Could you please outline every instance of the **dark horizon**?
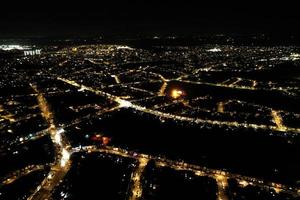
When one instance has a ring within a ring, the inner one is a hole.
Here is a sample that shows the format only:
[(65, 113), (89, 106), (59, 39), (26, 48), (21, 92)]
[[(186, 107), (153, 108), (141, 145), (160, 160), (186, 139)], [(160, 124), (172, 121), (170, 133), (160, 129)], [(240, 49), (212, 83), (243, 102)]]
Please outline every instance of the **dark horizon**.
[(0, 15), (0, 23), (2, 27), (0, 31), (0, 37), (40, 37), (55, 36), (76, 35), (80, 36), (99, 35), (116, 35), (163, 34), (195, 35), (200, 34), (219, 34), (223, 33), (238, 34), (248, 34), (261, 33), (283, 35), (295, 35), (299, 34), (297, 23), (300, 15), (297, 11), (297, 6), (287, 2), (283, 6), (276, 3), (263, 4), (254, 2), (250, 3), (245, 2), (241, 3), (228, 2), (222, 3), (215, 1), (209, 3), (205, 2), (201, 4), (194, 2), (176, 2), (166, 1), (162, 2), (156, 1), (147, 1), (132, 1), (92, 2), (86, 1), (82, 3), (61, 3), (53, 1), (52, 2), (40, 3), (29, 1), (12, 5), (7, 5)]

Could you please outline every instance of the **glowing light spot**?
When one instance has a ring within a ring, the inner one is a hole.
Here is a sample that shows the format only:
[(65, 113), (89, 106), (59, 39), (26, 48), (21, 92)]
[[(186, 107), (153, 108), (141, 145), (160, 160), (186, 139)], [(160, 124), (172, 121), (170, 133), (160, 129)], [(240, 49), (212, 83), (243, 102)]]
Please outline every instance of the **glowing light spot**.
[(23, 50), (28, 49), (30, 48), (26, 46), (16, 45), (0, 45), (0, 49), (5, 51), (16, 50)]
[(119, 106), (121, 107), (125, 107), (125, 108), (133, 106), (132, 105), (132, 103), (128, 101), (120, 99), (119, 101), (118, 99)]
[(112, 138), (107, 137), (103, 137), (102, 140), (102, 144), (104, 145), (108, 145), (110, 143), (111, 139)]
[(206, 51), (211, 52), (219, 52), (223, 51), (219, 48), (211, 48), (213, 49), (209, 49)]
[(271, 114), (273, 118), (274, 123), (275, 123), (278, 128), (278, 130), (282, 131), (286, 131), (287, 127), (283, 124), (283, 120), (279, 112), (278, 112), (274, 110), (273, 111), (272, 109)]
[(66, 131), (62, 128), (58, 130), (57, 129), (57, 134), (61, 134), (65, 132)]
[(175, 89), (171, 91), (171, 97), (175, 99), (177, 99), (185, 94), (184, 93), (184, 92), (180, 90)]
[(128, 46), (117, 46), (117, 50), (121, 49), (134, 50), (134, 49)]
[(290, 56), (292, 60), (299, 60), (300, 58), (300, 54), (296, 53), (292, 53)]
[(274, 190), (277, 194), (281, 192), (283, 190), (280, 188), (276, 188), (275, 186)]
[(62, 137), (61, 139), (61, 134), (58, 132), (57, 131), (54, 137), (54, 139), (55, 143), (61, 145)]
[(245, 187), (249, 185), (249, 183), (247, 181), (243, 180), (238, 183), (243, 187)]
[(65, 149), (63, 149), (62, 152), (62, 156), (60, 164), (61, 164), (61, 167), (65, 167), (67, 162), (68, 162), (70, 157), (70, 153)]

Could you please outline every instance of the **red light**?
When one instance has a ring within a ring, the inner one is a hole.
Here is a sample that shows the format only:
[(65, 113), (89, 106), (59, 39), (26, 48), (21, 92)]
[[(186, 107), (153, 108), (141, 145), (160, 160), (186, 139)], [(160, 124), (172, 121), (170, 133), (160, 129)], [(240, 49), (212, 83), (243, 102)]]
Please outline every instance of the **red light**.
[(102, 143), (103, 145), (107, 145), (111, 142), (111, 138), (107, 137), (102, 137)]

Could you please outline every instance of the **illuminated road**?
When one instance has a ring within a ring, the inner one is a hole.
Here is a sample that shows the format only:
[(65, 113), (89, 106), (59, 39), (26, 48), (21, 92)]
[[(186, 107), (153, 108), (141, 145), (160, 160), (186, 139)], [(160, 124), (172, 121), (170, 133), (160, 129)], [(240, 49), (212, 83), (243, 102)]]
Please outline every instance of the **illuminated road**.
[(45, 166), (43, 165), (30, 165), (22, 169), (16, 171), (10, 174), (1, 180), (1, 184), (0, 187), (6, 185), (10, 184), (14, 182), (20, 178), (30, 174), (30, 173), (41, 170), (45, 169)]
[(223, 102), (219, 102), (217, 105), (217, 111), (221, 113), (224, 113), (224, 109), (225, 111), (224, 107), (224, 103)]
[(285, 126), (284, 126), (282, 118), (278, 112), (274, 110), (272, 110), (271, 112), (271, 116), (273, 117), (274, 124), (275, 123), (279, 130), (286, 131), (288, 128)]
[(207, 176), (212, 178), (216, 180), (218, 188), (217, 196), (219, 200), (227, 200), (228, 198), (226, 194), (228, 187), (227, 179), (234, 179), (238, 181), (242, 187), (249, 185), (255, 186), (267, 189), (272, 189), (277, 192), (284, 191), (292, 195), (296, 196), (300, 196), (300, 188), (295, 188), (276, 183), (270, 182), (255, 178), (227, 172), (221, 170), (211, 169), (183, 162), (175, 161), (163, 158), (145, 154), (129, 151), (122, 149), (114, 147), (107, 146), (102, 148), (95, 146), (86, 146), (84, 147), (75, 147), (72, 151), (73, 153), (80, 152), (94, 153), (96, 152), (116, 155), (118, 156), (135, 159), (139, 161), (139, 165), (136, 171), (134, 171), (132, 175), (134, 184), (131, 186), (132, 194), (136, 194), (135, 198), (131, 197), (131, 199), (137, 199), (142, 195), (141, 183), (137, 183), (141, 178), (142, 172), (149, 161), (151, 160), (155, 161), (156, 165), (159, 167), (168, 167), (180, 171), (189, 171), (194, 172), (195, 175), (200, 176)]
[[(242, 80), (239, 79), (238, 82), (234, 82), (234, 84), (230, 84), (214, 83), (202, 82), (198, 81), (180, 80), (180, 82), (185, 83), (187, 83), (199, 85), (204, 85), (217, 87), (228, 88), (242, 90), (256, 90), (269, 91), (269, 90), (262, 89), (260, 88), (256, 88), (256, 83), (252, 85), (255, 85), (251, 87), (247, 86), (243, 86), (235, 85), (237, 83)], [(281, 88), (271, 88), (270, 91), (276, 91), (283, 92), (287, 94), (291, 94), (290, 93), (288, 90)]]
[[(239, 175), (220, 170), (212, 169), (186, 163), (149, 155), (132, 152), (123, 149), (110, 147), (109, 146), (101, 148), (94, 146), (78, 147), (72, 149), (64, 134), (64, 128), (73, 126), (91, 117), (90, 115), (76, 120), (59, 128), (54, 125), (53, 114), (49, 108), (48, 104), (42, 93), (41, 94), (35, 85), (31, 85), (37, 95), (38, 104), (42, 115), (48, 123), (49, 127), (30, 139), (36, 139), (49, 134), (55, 147), (55, 162), (51, 164), (51, 168), (48, 175), (28, 199), (33, 200), (51, 199), (51, 194), (54, 189), (63, 179), (71, 166), (70, 156), (74, 153), (79, 152), (85, 152), (90, 153), (95, 152), (111, 154), (123, 157), (133, 158), (137, 160), (138, 164), (131, 177), (131, 190), (129, 199), (134, 200), (141, 199), (143, 190), (140, 179), (147, 164), (150, 160), (155, 161), (157, 167), (168, 167), (177, 170), (192, 171), (198, 176), (207, 176), (216, 180), (218, 188), (217, 196), (219, 200), (227, 200), (226, 192), (228, 188), (227, 179), (234, 179), (238, 181), (241, 187), (248, 185), (252, 185), (267, 189), (272, 189), (277, 192), (285, 191), (295, 196), (299, 195), (300, 189), (290, 187), (276, 183), (268, 182), (258, 179)], [(98, 95), (105, 97), (109, 100), (118, 103), (118, 106), (102, 110), (95, 114), (99, 115), (116, 110), (120, 108), (131, 108), (142, 112), (151, 114), (160, 117), (169, 118), (174, 120), (189, 121), (196, 123), (209, 123), (211, 124), (250, 128), (259, 128), (277, 130), (282, 130), (282, 122), (278, 113), (272, 112), (276, 126), (272, 127), (263, 125), (247, 124), (243, 124), (235, 122), (229, 122), (205, 120), (179, 116), (150, 109), (138, 105), (114, 95), (88, 87), (66, 79), (58, 78), (60, 80), (71, 85), (84, 90), (90, 91)], [(13, 174), (20, 174), (4, 180), (3, 183), (9, 184), (22, 176), (36, 170), (34, 166), (32, 170), (18, 171)]]
[(222, 175), (219, 175), (215, 176), (215, 181), (216, 179), (218, 189), (217, 196), (217, 200), (227, 200), (229, 199), (226, 193), (227, 193), (228, 187), (228, 178)]
[(40, 200), (49, 199), (54, 188), (54, 187), (58, 185), (65, 175), (69, 170), (71, 166), (70, 155), (69, 150), (70, 146), (68, 142), (65, 138), (63, 134), (64, 130), (62, 129), (57, 129), (54, 123), (53, 114), (49, 108), (48, 104), (42, 93), (40, 93), (36, 86), (31, 84), (31, 86), (36, 93), (38, 94), (37, 97), (38, 102), (41, 113), (47, 122), (49, 126), (49, 133), (52, 141), (55, 147), (55, 159), (54, 163), (52, 163), (50, 171), (48, 175), (28, 199), (29, 200), (33, 199), (34, 200)]
[(165, 92), (168, 85), (168, 83), (164, 81), (158, 93), (158, 96), (165, 96)]
[(111, 78), (112, 76), (115, 80), (117, 84), (120, 84), (121, 82), (118, 76), (116, 75), (111, 75)]
[[(198, 176), (206, 176), (212, 178), (216, 181), (218, 200), (228, 200), (228, 179), (234, 179), (238, 182), (240, 187), (253, 186), (269, 190), (273, 190), (277, 193), (284, 191), (296, 197), (300, 196), (300, 188), (293, 187), (228, 172), (224, 170), (218, 170), (167, 159), (157, 156), (147, 155), (109, 146), (96, 146), (72, 147), (64, 133), (70, 127), (77, 129), (79, 134), (84, 131), (87, 125), (101, 118), (104, 114), (128, 108), (135, 113), (150, 115), (164, 122), (168, 119), (177, 124), (198, 124), (202, 127), (222, 127), (230, 129), (255, 129), (258, 135), (261, 131), (271, 137), (275, 134), (292, 143), (296, 139), (295, 135), (300, 133), (300, 127), (296, 124), (299, 120), (300, 115), (297, 110), (281, 110), (267, 106), (280, 105), (280, 100), (272, 99), (262, 105), (247, 100), (243, 101), (238, 97), (230, 98), (230, 92), (274, 92), (298, 98), (299, 94), (298, 80), (279, 81), (275, 79), (267, 80), (254, 77), (251, 73), (258, 74), (273, 70), (278, 65), (287, 61), (299, 60), (299, 53), (293, 48), (272, 48), (234, 47), (230, 46), (202, 48), (169, 47), (163, 48), (157, 52), (147, 51), (126, 46), (110, 45), (84, 45), (76, 47), (55, 48), (38, 57), (17, 58), (14, 62), (8, 62), (4, 72), (3, 82), (11, 88), (19, 84), (25, 90), (18, 94), (9, 92), (0, 98), (0, 129), (4, 134), (3, 146), (0, 153), (13, 150), (17, 147), (39, 139), (43, 137), (49, 137), (55, 148), (55, 157), (53, 163), (47, 163), (43, 166), (37, 165), (31, 165), (11, 173), (2, 178), (0, 187), (12, 184), (18, 179), (40, 170), (50, 170), (46, 177), (28, 199), (33, 200), (51, 199), (52, 194), (70, 169), (72, 164), (70, 157), (73, 153), (81, 152), (88, 153), (97, 152), (135, 159), (135, 167), (132, 173), (127, 195), (129, 200), (136, 200), (143, 199), (143, 187), (142, 183), (144, 171), (150, 160), (158, 167), (166, 167), (181, 171), (189, 171)], [(45, 96), (60, 100), (63, 104), (52, 103), (56, 109), (66, 109), (75, 115), (66, 113), (68, 121), (62, 120), (57, 123)], [(193, 87), (189, 88), (190, 84), (212, 88), (226, 89), (229, 95), (215, 94), (215, 90), (207, 93), (203, 92), (193, 98)], [(23, 70), (18, 74), (18, 68), (25, 63), (40, 66), (34, 75)], [(107, 100), (94, 103), (94, 95), (90, 98), (90, 93), (103, 97)], [(22, 131), (23, 127), (29, 127), (31, 123), (35, 123), (31, 131)], [(41, 81), (41, 85), (29, 84), (34, 92), (28, 88), (28, 83)], [(17, 79), (12, 81), (10, 76), (4, 73), (11, 72)], [(68, 99), (79, 96), (75, 101)], [(180, 89), (180, 85), (188, 86)], [(49, 71), (49, 62), (52, 66)], [(38, 102), (37, 106), (34, 97)], [(44, 121), (39, 118), (44, 117)]]
[(150, 109), (143, 106), (140, 106), (133, 103), (127, 100), (125, 100), (115, 95), (110, 94), (106, 92), (89, 87), (78, 83), (74, 81), (59, 77), (58, 80), (62, 81), (71, 85), (75, 87), (81, 88), (82, 90), (86, 90), (92, 92), (96, 94), (104, 97), (119, 104), (122, 107), (126, 107), (134, 109), (138, 111), (146, 113), (157, 116), (163, 118), (171, 119), (181, 121), (186, 121), (198, 124), (207, 124), (219, 126), (225, 126), (239, 128), (246, 128), (257, 129), (270, 130), (280, 132), (287, 132), (291, 133), (298, 134), (300, 133), (300, 128), (287, 127), (283, 130), (282, 127), (274, 126), (259, 124), (245, 123), (241, 123), (234, 121), (224, 121), (204, 119), (181, 116)]
[[(94, 114), (89, 114), (80, 118), (74, 120), (69, 123), (65, 124), (60, 126), (59, 130), (61, 130), (61, 131), (69, 127), (71, 127), (79, 124), (90, 119), (94, 116), (98, 116), (98, 117), (106, 113), (112, 112), (116, 110), (120, 109), (120, 106), (114, 106), (116, 107), (108, 108), (104, 109), (99, 111)], [(22, 140), (19, 139), (11, 143), (11, 146), (15, 146), (22, 145), (26, 143), (34, 141), (46, 136), (49, 135), (50, 129), (51, 128), (49, 128), (33, 133), (30, 134), (26, 137), (22, 137)]]
[(146, 165), (147, 166), (149, 159), (145, 158), (140, 158), (139, 160), (138, 158), (138, 163), (139, 163), (135, 170), (132, 174), (131, 183), (132, 181), (131, 191), (131, 195), (129, 199), (130, 200), (138, 200), (142, 197), (143, 187), (141, 183), (141, 178), (145, 169)]

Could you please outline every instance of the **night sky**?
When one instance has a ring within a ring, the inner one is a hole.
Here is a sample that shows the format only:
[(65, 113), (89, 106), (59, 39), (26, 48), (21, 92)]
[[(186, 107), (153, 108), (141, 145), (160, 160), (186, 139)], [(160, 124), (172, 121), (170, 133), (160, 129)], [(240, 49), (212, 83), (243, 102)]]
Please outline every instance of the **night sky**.
[(298, 7), (294, 1), (282, 1), (281, 3), (269, 2), (240, 1), (239, 3), (231, 1), (193, 1), (145, 0), (120, 0), (100, 1), (82, 0), (77, 2), (73, 1), (59, 1), (55, 0), (35, 1), (28, 0), (23, 2), (11, 1), (1, 6), (0, 21), (1, 25), (0, 32), (0, 37), (46, 36), (73, 35), (108, 35), (112, 34), (117, 35), (156, 34), (184, 34), (189, 35), (218, 33), (232, 33), (236, 34), (247, 33), (298, 34), (298, 29), (300, 14)]

